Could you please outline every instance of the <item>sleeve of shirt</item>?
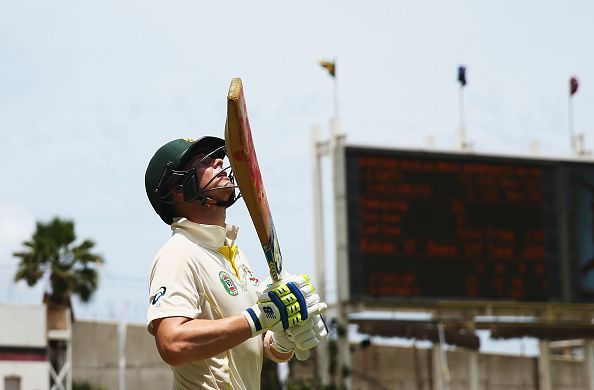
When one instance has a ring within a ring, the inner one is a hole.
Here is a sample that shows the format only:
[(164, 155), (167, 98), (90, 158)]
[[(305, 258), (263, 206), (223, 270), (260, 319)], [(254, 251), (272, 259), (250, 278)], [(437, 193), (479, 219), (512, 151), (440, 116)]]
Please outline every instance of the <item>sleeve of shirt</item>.
[(191, 257), (180, 253), (172, 253), (164, 251), (157, 255), (152, 267), (150, 276), (149, 299), (147, 318), (148, 331), (152, 333), (152, 322), (156, 319), (170, 317), (185, 317), (195, 319), (201, 312), (198, 274), (195, 266), (191, 261)]

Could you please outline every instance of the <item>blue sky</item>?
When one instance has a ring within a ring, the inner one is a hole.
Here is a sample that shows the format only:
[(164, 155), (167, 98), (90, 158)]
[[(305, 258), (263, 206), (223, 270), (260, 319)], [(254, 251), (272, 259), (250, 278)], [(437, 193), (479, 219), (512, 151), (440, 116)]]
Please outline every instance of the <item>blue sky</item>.
[[(314, 273), (313, 248), (310, 130), (317, 123), (326, 137), (333, 110), (332, 80), (318, 64), (318, 60), (337, 58), (341, 124), (349, 143), (412, 148), (425, 147), (430, 136), (439, 150), (455, 148), (458, 113), (457, 65), (467, 65), (466, 112), (467, 133), (477, 152), (527, 155), (531, 144), (538, 142), (540, 155), (563, 157), (569, 156), (567, 98), (569, 77), (576, 74), (581, 84), (575, 99), (575, 129), (586, 135), (586, 147), (591, 147), (594, 118), (594, 58), (591, 54), (594, 8), (588, 1), (447, 1), (302, 1), (297, 4), (269, 1), (244, 2), (156, 1), (0, 1), (0, 153), (2, 157), (0, 207), (0, 302), (40, 302), (43, 285), (33, 289), (11, 282), (16, 262), (11, 255), (33, 231), (35, 221), (59, 217), (74, 219), (80, 238), (93, 238), (107, 262), (102, 271), (102, 284), (92, 305), (75, 307), (79, 317), (144, 321), (148, 269), (155, 253), (168, 237), (168, 229), (153, 212), (143, 191), (144, 168), (157, 147), (171, 139), (209, 134), (223, 136), (227, 88), (232, 77), (242, 76), (258, 155), (287, 268), (294, 273)], [(240, 244), (260, 277), (267, 273), (259, 245), (243, 202), (229, 210), (228, 220), (241, 226)], [(330, 196), (325, 199), (327, 222), (331, 225)], [(327, 244), (329, 257), (334, 236), (328, 227)], [(325, 183), (330, 190), (327, 162)]]

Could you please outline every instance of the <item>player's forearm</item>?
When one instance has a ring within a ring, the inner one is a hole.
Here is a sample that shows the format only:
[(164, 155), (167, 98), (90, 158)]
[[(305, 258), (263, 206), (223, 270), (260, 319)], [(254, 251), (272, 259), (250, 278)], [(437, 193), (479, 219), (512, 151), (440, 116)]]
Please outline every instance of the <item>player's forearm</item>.
[(189, 320), (180, 324), (162, 323), (157, 331), (157, 345), (162, 358), (169, 364), (175, 366), (195, 360), (201, 360), (215, 356), (237, 346), (251, 337), (250, 328), (243, 314), (218, 320), (207, 320), (199, 319)]

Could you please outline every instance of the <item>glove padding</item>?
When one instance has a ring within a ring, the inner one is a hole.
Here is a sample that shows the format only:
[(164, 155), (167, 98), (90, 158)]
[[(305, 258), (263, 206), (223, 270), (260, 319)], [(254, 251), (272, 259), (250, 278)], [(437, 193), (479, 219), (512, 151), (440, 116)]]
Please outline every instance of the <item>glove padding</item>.
[(258, 300), (256, 304), (242, 312), (246, 318), (250, 326), (252, 333), (252, 337), (256, 336), (268, 329), (275, 331), (280, 331), (294, 327), (309, 318), (326, 310), (327, 305), (319, 300), (319, 296), (315, 292), (315, 288), (311, 284), (308, 275), (301, 275), (299, 276), (291, 276), (275, 283), (266, 288), (263, 292), (258, 295)]
[(319, 314), (309, 318), (297, 326), (284, 330), (272, 333), (272, 342), (271, 347), (282, 353), (287, 353), (293, 351), (298, 360), (303, 361), (308, 359), (310, 355), (309, 349), (313, 348), (319, 345), (322, 339), (327, 338), (328, 332), (322, 317)]

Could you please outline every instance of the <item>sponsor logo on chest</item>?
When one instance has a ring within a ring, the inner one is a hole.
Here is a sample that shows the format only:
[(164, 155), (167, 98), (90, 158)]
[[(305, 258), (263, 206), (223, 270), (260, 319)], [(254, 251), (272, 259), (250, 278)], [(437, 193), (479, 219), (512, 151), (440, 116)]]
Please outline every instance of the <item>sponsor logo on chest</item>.
[(223, 286), (229, 295), (233, 296), (237, 296), (238, 294), (238, 289), (231, 277), (228, 273), (224, 271), (220, 271), (219, 274), (219, 278)]

